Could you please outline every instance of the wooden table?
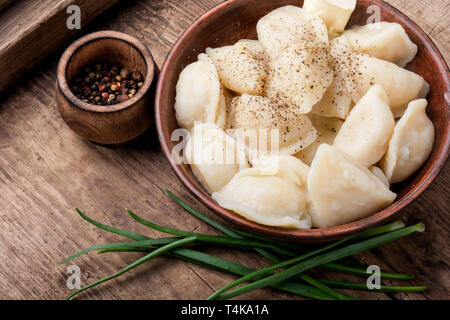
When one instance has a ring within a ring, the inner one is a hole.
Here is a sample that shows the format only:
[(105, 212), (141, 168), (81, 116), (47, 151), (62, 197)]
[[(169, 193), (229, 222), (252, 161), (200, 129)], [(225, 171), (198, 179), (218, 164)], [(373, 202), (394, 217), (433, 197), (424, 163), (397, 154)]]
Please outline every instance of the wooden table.
[[(81, 219), (73, 208), (78, 207), (94, 218), (108, 224), (154, 236), (161, 235), (135, 223), (126, 214), (123, 208), (128, 207), (151, 220), (172, 227), (199, 232), (210, 233), (214, 231), (181, 209), (164, 194), (163, 188), (167, 187), (198, 209), (213, 217), (218, 218), (199, 204), (177, 179), (162, 155), (156, 135), (152, 130), (131, 146), (115, 149), (101, 147), (82, 140), (65, 125), (55, 109), (54, 96), (55, 71), (60, 51), (49, 57), (9, 92), (0, 105), (0, 299), (60, 299), (70, 292), (66, 285), (66, 266), (55, 266), (58, 261), (81, 249), (96, 244), (124, 240), (120, 237), (98, 230)], [(388, 294), (364, 292), (351, 292), (356, 296), (369, 299), (448, 299), (450, 294), (449, 259), (449, 221), (450, 167), (447, 165), (436, 180), (420, 199), (402, 213), (401, 219), (407, 222), (425, 221), (427, 231), (387, 245), (359, 256), (361, 262), (380, 265), (384, 270), (414, 274), (416, 279), (409, 283), (426, 285), (429, 289), (423, 294)], [(235, 278), (232, 276), (180, 261), (161, 257), (115, 280), (83, 294), (79, 298), (98, 299), (202, 299)], [(88, 31), (112, 29), (132, 34), (147, 43), (160, 67), (172, 45), (187, 26), (198, 16), (221, 1), (217, 0), (201, 0), (165, 1), (146, 0), (117, 5), (100, 17)], [(392, 0), (388, 1), (410, 16), (436, 41), (446, 59), (450, 58), (449, 0)], [(73, 261), (82, 270), (82, 286), (114, 272), (137, 258), (140, 254), (123, 254), (87, 255)], [(208, 251), (255, 268), (267, 263), (254, 254), (216, 249)], [(292, 299), (297, 297), (269, 289), (263, 289), (244, 296), (249, 299)], [(362, 280), (353, 276), (337, 275), (332, 272), (319, 270), (312, 273), (321, 278), (348, 280)]]

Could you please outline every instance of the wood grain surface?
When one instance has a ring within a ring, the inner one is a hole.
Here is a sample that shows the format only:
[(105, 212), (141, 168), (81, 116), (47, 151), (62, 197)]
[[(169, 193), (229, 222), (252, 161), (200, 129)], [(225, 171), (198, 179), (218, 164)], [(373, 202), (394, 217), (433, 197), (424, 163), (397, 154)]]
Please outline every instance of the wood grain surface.
[[(124, 211), (125, 206), (151, 220), (165, 225), (190, 231), (213, 233), (212, 229), (194, 218), (180, 208), (164, 194), (163, 188), (168, 188), (211, 217), (217, 218), (198, 204), (177, 179), (162, 155), (154, 130), (150, 130), (134, 144), (123, 148), (106, 148), (83, 141), (66, 126), (56, 111), (54, 96), (55, 71), (60, 52), (56, 52), (11, 90), (0, 103), (0, 243), (0, 299), (61, 299), (71, 291), (66, 287), (67, 266), (55, 266), (58, 261), (81, 249), (96, 244), (123, 240), (123, 238), (99, 230), (85, 222), (75, 213), (74, 208), (78, 207), (94, 218), (107, 224), (154, 236), (161, 235), (133, 222)], [(425, 221), (427, 231), (357, 256), (361, 262), (380, 265), (384, 270), (411, 273), (416, 277), (410, 284), (425, 285), (429, 288), (424, 294), (388, 294), (342, 290), (364, 299), (449, 299), (450, 293), (449, 260), (450, 256), (448, 227), (450, 168), (448, 164), (429, 189), (400, 216), (406, 222)], [(232, 280), (232, 276), (180, 261), (162, 257), (138, 267), (132, 272), (80, 295), (81, 299), (202, 299)], [(82, 32), (110, 29), (131, 33), (147, 45), (160, 67), (173, 42), (194, 19), (221, 1), (217, 0), (143, 1), (119, 3), (96, 20), (93, 27)], [(437, 44), (448, 61), (450, 54), (449, 1), (421, 0), (390, 0), (389, 2), (407, 14), (425, 30)], [(82, 286), (112, 273), (131, 262), (141, 255), (127, 253), (98, 255), (90, 254), (73, 261), (82, 270)], [(207, 251), (255, 268), (267, 264), (258, 255), (246, 252), (215, 249)], [(270, 289), (263, 289), (242, 296), (248, 299), (295, 299), (298, 297)], [(311, 273), (320, 278), (347, 280), (362, 280), (358, 278), (318, 269)]]
[(0, 66), (9, 66), (2, 69), (2, 76), (0, 80), (0, 93), (10, 87), (24, 75), (37, 63), (51, 53), (64, 42), (81, 31), (76, 29), (68, 30), (66, 26), (66, 21), (69, 16), (67, 9), (69, 5), (79, 6), (81, 14), (80, 19), (81, 29), (97, 16), (117, 2), (117, 0), (98, 0), (94, 1), (84, 0), (32, 0), (22, 0), (10, 1), (0, 0), (0, 28), (1, 32), (0, 51)]

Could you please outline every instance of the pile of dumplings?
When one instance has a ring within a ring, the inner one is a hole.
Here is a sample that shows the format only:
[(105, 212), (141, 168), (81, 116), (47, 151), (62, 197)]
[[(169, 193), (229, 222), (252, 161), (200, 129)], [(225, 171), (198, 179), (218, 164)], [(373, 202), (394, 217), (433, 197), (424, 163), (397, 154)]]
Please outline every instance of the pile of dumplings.
[[(416, 57), (418, 49), (400, 24), (381, 22), (344, 29), (356, 5), (356, 0), (305, 0), (303, 8), (292, 6), (280, 7), (261, 18), (257, 24), (257, 40), (242, 39), (233, 45), (217, 48), (209, 48), (181, 72), (176, 87), (176, 101), (174, 106), (179, 126), (189, 131), (189, 138), (184, 149), (184, 157), (201, 183), (221, 206), (259, 224), (285, 228), (323, 228), (341, 225), (366, 217), (387, 207), (397, 198), (390, 189), (390, 185), (405, 180), (423, 165), (431, 153), (435, 135), (433, 125), (426, 113), (429, 85), (421, 76), (403, 68)], [(252, 132), (258, 143), (250, 143), (234, 134), (241, 131)], [(260, 152), (264, 143), (276, 145), (277, 152)], [(275, 143), (266, 134), (271, 130), (277, 130)]]

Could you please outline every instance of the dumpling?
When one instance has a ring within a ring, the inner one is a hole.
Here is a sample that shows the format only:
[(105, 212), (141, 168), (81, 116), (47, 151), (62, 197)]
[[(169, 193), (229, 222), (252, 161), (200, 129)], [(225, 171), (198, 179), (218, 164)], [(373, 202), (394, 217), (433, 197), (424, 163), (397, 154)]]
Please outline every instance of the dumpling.
[(385, 184), (389, 189), (390, 185), (388, 178), (385, 175), (384, 173), (379, 167), (375, 166), (371, 166), (369, 169), (372, 173), (373, 174), (380, 179), (383, 183), (384, 184)]
[(411, 102), (402, 118), (398, 122), (394, 130), (394, 133), (390, 141), (387, 153), (381, 162), (381, 167), (384, 172), (391, 183), (398, 183), (408, 178), (423, 165), (430, 154), (433, 147), (435, 136), (435, 132), (433, 124), (426, 114), (427, 101), (424, 99), (420, 99)]
[(328, 37), (326, 25), (321, 19), (305, 10), (295, 6), (287, 5), (276, 9), (270, 12), (259, 20), (257, 24), (257, 29), (258, 39), (268, 56), (270, 60), (275, 59), (285, 50), (289, 47), (298, 47), (305, 46), (314, 47), (312, 43), (318, 43), (321, 47), (328, 44)]
[(368, 54), (377, 58), (394, 63), (401, 67), (405, 67), (408, 63), (414, 59), (418, 51), (417, 45), (414, 44), (410, 39), (402, 26), (397, 23), (379, 22), (377, 23), (369, 24), (362, 26), (356, 26), (344, 32), (343, 35), (346, 36), (352, 49), (359, 52)]
[(299, 113), (296, 109), (286, 105), (278, 105), (267, 98), (260, 96), (254, 96), (245, 94), (232, 100), (228, 122), (228, 128), (233, 129), (237, 138), (242, 142), (246, 141), (251, 159), (278, 153), (292, 155), (305, 148), (315, 141), (317, 136), (316, 131), (311, 122), (307, 116)]
[(355, 77), (355, 81), (350, 84), (354, 103), (357, 103), (373, 84), (379, 84), (386, 90), (389, 100), (391, 108), (395, 118), (400, 117), (404, 112), (408, 103), (412, 100), (424, 97), (428, 94), (429, 86), (421, 76), (407, 70), (403, 69), (392, 63), (388, 62), (366, 55), (356, 53), (355, 66), (359, 64), (358, 72), (361, 72), (361, 75)]
[(324, 143), (332, 145), (341, 127), (342, 127), (343, 121), (337, 118), (328, 118), (310, 114), (309, 117), (314, 127), (317, 131), (317, 139), (309, 146), (294, 155), (308, 165), (311, 165), (314, 157), (319, 146)]
[(333, 71), (333, 79), (329, 87), (320, 101), (312, 107), (311, 112), (312, 113), (327, 117), (337, 117), (343, 119), (347, 117), (352, 104), (352, 98), (351, 94), (347, 88), (347, 84), (346, 80), (347, 74), (346, 68), (342, 68), (342, 58), (351, 54), (350, 48), (344, 37), (341, 37), (330, 42), (330, 50), (329, 61)]
[[(268, 76), (268, 69), (265, 61), (262, 47), (259, 44), (260, 50), (256, 49), (257, 44), (245, 42), (241, 41), (231, 46), (227, 46), (213, 49), (207, 47), (206, 52), (216, 67), (222, 85), (228, 89), (240, 94), (247, 93), (255, 95), (262, 95), (264, 92), (264, 86)], [(248, 46), (251, 48), (247, 50)]]
[(351, 93), (353, 101), (357, 103), (373, 85), (377, 84), (382, 86), (386, 91), (394, 117), (397, 118), (403, 114), (409, 102), (415, 99), (426, 97), (429, 90), (429, 85), (421, 76), (400, 67), (395, 64), (364, 54), (358, 52), (354, 52), (345, 49), (347, 41), (346, 38), (342, 36), (331, 41), (340, 44), (331, 46), (338, 49), (330, 51), (338, 71), (343, 75), (346, 80), (347, 90)]
[(194, 174), (203, 185), (210, 193), (222, 189), (233, 177), (237, 173), (241, 170), (249, 167), (244, 148), (241, 148), (237, 142), (216, 125), (205, 123), (195, 125), (190, 134), (184, 153), (186, 160), (190, 164)]
[(322, 144), (319, 148), (312, 164), (308, 180), (308, 187), (314, 208), (310, 213), (313, 226), (322, 228), (340, 225), (364, 218), (372, 214), (389, 206), (396, 199), (396, 194), (390, 191), (380, 179), (374, 175), (365, 167), (337, 148), (324, 144)]
[(261, 44), (258, 40), (244, 39), (240, 39), (235, 45), (238, 49), (242, 50), (248, 53), (254, 57), (259, 60), (263, 60), (267, 61), (268, 59), (267, 55), (264, 49)]
[(311, 228), (311, 223), (306, 211), (306, 197), (300, 186), (295, 180), (295, 174), (285, 166), (272, 164), (277, 168), (270, 169), (268, 164), (264, 168), (256, 167), (243, 170), (234, 176), (232, 180), (221, 190), (212, 194), (212, 197), (223, 207), (235, 212), (249, 220), (265, 225), (286, 228)]
[(345, 81), (339, 73), (335, 73), (335, 75), (331, 84), (320, 101), (313, 106), (311, 110), (311, 113), (326, 117), (336, 117), (341, 119), (345, 119), (348, 115), (352, 102), (351, 96), (346, 87)]
[(266, 86), (266, 94), (270, 99), (294, 106), (298, 109), (300, 113), (309, 113), (315, 104), (321, 100), (331, 84), (333, 79), (333, 71), (328, 59), (328, 47), (319, 47), (321, 46), (308, 47), (307, 45), (301, 48), (292, 47), (285, 50), (275, 59), (271, 60), (268, 79)]
[(329, 61), (328, 37), (325, 23), (319, 18), (298, 7), (292, 6), (285, 6), (271, 12), (259, 20), (257, 26), (258, 37), (269, 58), (269, 75), (265, 90), (266, 96), (275, 101), (297, 107), (300, 113), (309, 113), (314, 105), (321, 100), (333, 80), (333, 71)]
[(302, 187), (305, 191), (307, 187), (307, 180), (309, 175), (310, 167), (304, 163), (299, 159), (293, 156), (287, 155), (278, 155), (255, 159), (252, 162), (253, 167), (260, 168), (263, 170), (274, 170), (269, 173), (276, 174), (279, 167), (281, 166), (286, 168), (290, 170), (285, 178), (289, 180), (292, 179), (292, 182), (296, 183)]
[(219, 108), (218, 115), (216, 123), (220, 128), (225, 129), (227, 128), (228, 114), (229, 116), (231, 105), (232, 100), (235, 96), (228, 90), (222, 87), (219, 102)]
[(334, 36), (338, 35), (343, 32), (347, 23), (356, 7), (356, 0), (304, 0), (303, 9), (318, 16), (326, 23), (328, 30), (329, 36)]
[[(294, 183), (300, 186), (305, 196), (306, 213), (302, 216), (302, 220), (310, 227), (311, 226), (310, 213), (313, 209), (312, 201), (307, 186), (310, 167), (294, 156), (284, 155), (280, 155), (278, 156), (267, 157), (260, 159), (255, 159), (251, 164), (256, 168), (260, 168), (262, 173), (269, 174), (288, 174), (283, 178), (290, 180)], [(288, 171), (277, 172), (280, 167), (288, 169)]]
[(216, 123), (218, 117), (220, 96), (221, 92), (219, 78), (215, 67), (206, 54), (200, 54), (197, 61), (185, 67), (180, 74), (176, 87), (175, 108), (177, 121), (180, 126), (187, 129), (191, 129), (196, 121), (206, 123)]
[(382, 86), (376, 85), (371, 88), (351, 111), (348, 117), (342, 126), (334, 141), (334, 146), (345, 152), (354, 159), (367, 167), (378, 162), (387, 151), (387, 147), (395, 126), (395, 121), (389, 106), (389, 101), (386, 93)]

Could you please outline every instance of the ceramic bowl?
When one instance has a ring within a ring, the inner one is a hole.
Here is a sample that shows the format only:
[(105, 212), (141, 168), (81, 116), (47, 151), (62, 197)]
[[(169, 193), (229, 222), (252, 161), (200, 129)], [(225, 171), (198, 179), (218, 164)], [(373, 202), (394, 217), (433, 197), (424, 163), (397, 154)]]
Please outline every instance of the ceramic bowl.
[(196, 179), (188, 165), (178, 164), (171, 157), (171, 152), (178, 141), (171, 141), (171, 134), (178, 127), (175, 117), (174, 105), (175, 99), (175, 87), (180, 73), (185, 66), (195, 61), (198, 54), (204, 52), (206, 47), (218, 47), (232, 44), (243, 38), (256, 39), (256, 22), (263, 16), (272, 10), (285, 5), (302, 5), (302, 1), (282, 0), (267, 1), (251, 0), (231, 0), (223, 3), (204, 14), (189, 27), (176, 42), (168, 56), (161, 71), (155, 99), (156, 125), (162, 149), (175, 173), (186, 187), (206, 206), (222, 217), (243, 229), (272, 238), (300, 242), (315, 242), (336, 239), (360, 232), (380, 224), (398, 215), (405, 207), (409, 205), (429, 186), (445, 163), (448, 155), (450, 139), (449, 126), (449, 105), (450, 91), (449, 70), (444, 59), (428, 36), (412, 20), (395, 8), (380, 0), (359, 0), (348, 26), (366, 24), (369, 17), (368, 7), (376, 4), (380, 9), (382, 21), (397, 22), (403, 26), (411, 39), (420, 48), (417, 57), (406, 68), (423, 76), (432, 87), (428, 98), (429, 103), (427, 112), (435, 127), (436, 133), (435, 145), (431, 155), (425, 165), (406, 181), (392, 187), (398, 196), (395, 202), (387, 208), (368, 217), (348, 224), (327, 228), (306, 230), (302, 229), (288, 230), (265, 226), (252, 222), (218, 205)]

